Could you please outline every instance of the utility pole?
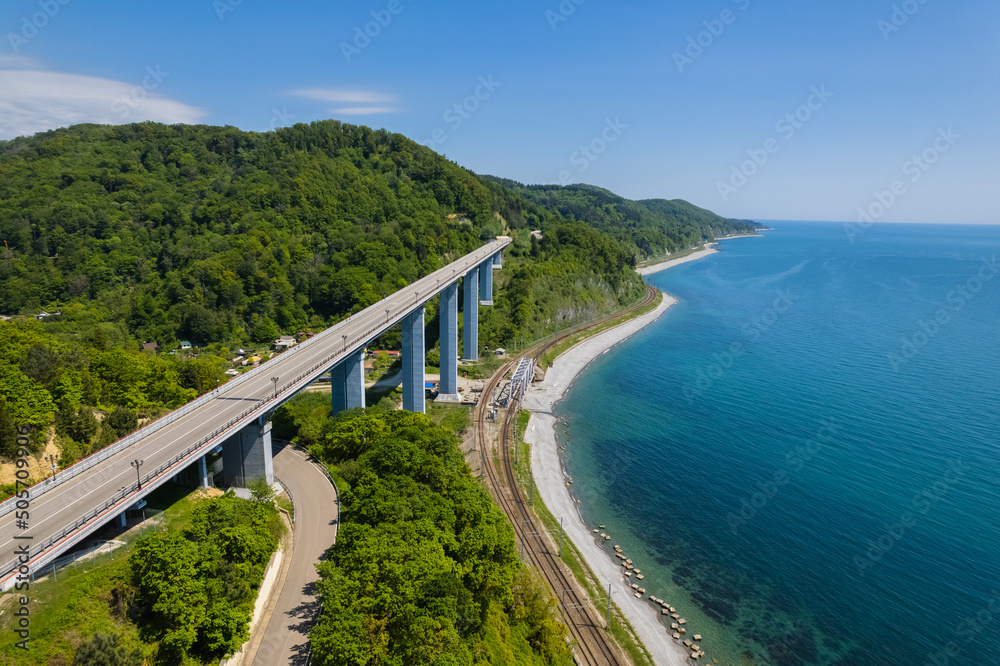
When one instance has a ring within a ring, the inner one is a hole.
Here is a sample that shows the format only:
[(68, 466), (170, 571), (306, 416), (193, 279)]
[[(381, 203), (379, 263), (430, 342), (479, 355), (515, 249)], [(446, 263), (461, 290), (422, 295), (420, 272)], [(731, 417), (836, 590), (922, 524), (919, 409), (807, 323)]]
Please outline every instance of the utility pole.
[(560, 528), (559, 543), (559, 547), (558, 556), (562, 559), (563, 545), (563, 537), (564, 533), (563, 524), (563, 519), (564, 518), (560, 517)]
[(533, 476), (530, 469), (528, 470), (529, 482), (529, 506), (533, 506)]

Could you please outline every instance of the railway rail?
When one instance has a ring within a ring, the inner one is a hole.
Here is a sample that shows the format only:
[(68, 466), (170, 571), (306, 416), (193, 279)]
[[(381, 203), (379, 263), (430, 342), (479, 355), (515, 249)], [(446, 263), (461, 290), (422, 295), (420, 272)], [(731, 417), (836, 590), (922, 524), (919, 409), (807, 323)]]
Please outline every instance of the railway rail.
[[(505, 411), (500, 439), (500, 470), (495, 466), (492, 456), (484, 456), (485, 474), (489, 486), (498, 504), (511, 521), (517, 538), (528, 558), (546, 580), (560, 604), (564, 620), (576, 644), (576, 660), (584, 666), (627, 666), (630, 662), (619, 651), (608, 633), (594, 618), (588, 607), (586, 595), (572, 575), (565, 570), (557, 554), (553, 552), (527, 507), (518, 485), (511, 456), (516, 436), (516, 416), (520, 410), (520, 403), (516, 400)], [(517, 364), (516, 358), (500, 368), (486, 383), (476, 410), (476, 427), (480, 446), (486, 446), (485, 427), (490, 397), (501, 380)], [(540, 344), (524, 353), (538, 359), (547, 351), (569, 337), (602, 325), (624, 314), (619, 312), (565, 333)], [(643, 300), (627, 309), (625, 313), (650, 305), (656, 298), (658, 291), (649, 286)]]

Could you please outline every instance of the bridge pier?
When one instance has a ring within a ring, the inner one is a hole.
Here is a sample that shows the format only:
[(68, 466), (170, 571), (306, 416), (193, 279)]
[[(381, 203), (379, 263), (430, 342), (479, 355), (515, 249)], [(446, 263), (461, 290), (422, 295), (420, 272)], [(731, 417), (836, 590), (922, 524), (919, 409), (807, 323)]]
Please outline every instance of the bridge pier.
[(345, 359), (330, 370), (332, 409), (332, 415), (348, 409), (365, 408), (364, 366), (364, 349), (352, 353)]
[(199, 484), (201, 488), (209, 488), (208, 478), (207, 461), (207, 454), (199, 457), (198, 461), (199, 477)]
[(264, 478), (269, 485), (273, 483), (273, 470), (271, 440), (271, 423), (260, 417), (257, 421), (250, 423), (223, 443), (223, 475), (226, 485), (238, 484), (243, 485), (250, 480)]
[(472, 361), (478, 360), (479, 355), (478, 346), (478, 316), (479, 266), (471, 270), (465, 275), (463, 285), (463, 320), (463, 358)]
[(486, 306), (493, 306), (493, 257), (485, 261), (480, 267), (480, 304)]
[(461, 402), (461, 396), (458, 392), (457, 379), (457, 323), (458, 289), (457, 282), (445, 288), (440, 297), (439, 317), (440, 325), (440, 375), (439, 392), (436, 402)]
[(425, 364), (424, 318), (425, 308), (421, 306), (402, 319), (402, 336), (403, 378), (402, 382), (403, 400), (403, 409), (414, 412), (425, 413), (425, 390), (424, 386)]
[(492, 257), (493, 261), (492, 265), (494, 270), (502, 269), (502, 252), (498, 252)]
[(118, 521), (119, 527), (123, 529), (127, 528), (127, 523), (126, 512), (122, 511), (118, 516)]

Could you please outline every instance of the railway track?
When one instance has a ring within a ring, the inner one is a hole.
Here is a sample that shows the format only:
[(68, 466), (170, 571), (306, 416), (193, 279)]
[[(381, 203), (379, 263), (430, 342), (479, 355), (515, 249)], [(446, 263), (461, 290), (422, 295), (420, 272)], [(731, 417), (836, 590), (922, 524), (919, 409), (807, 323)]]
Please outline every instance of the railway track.
[[(620, 655), (609, 636), (588, 609), (586, 595), (572, 575), (564, 571), (560, 558), (552, 550), (527, 507), (518, 485), (510, 454), (516, 437), (515, 426), (520, 404), (516, 402), (505, 412), (500, 440), (500, 470), (495, 466), (492, 456), (484, 456), (486, 478), (496, 500), (513, 525), (517, 539), (532, 564), (540, 571), (559, 601), (565, 623), (576, 643), (576, 660), (584, 666), (626, 666), (630, 663), (628, 659)], [(485, 426), (490, 397), (500, 382), (516, 363), (516, 359), (502, 366), (487, 382), (476, 410), (476, 426), (480, 446), (486, 446)], [(538, 359), (549, 349), (571, 336), (603, 324), (624, 314), (615, 313), (540, 344), (525, 353)], [(647, 294), (643, 300), (624, 312), (628, 312), (650, 305), (656, 297), (657, 291), (647, 285)]]

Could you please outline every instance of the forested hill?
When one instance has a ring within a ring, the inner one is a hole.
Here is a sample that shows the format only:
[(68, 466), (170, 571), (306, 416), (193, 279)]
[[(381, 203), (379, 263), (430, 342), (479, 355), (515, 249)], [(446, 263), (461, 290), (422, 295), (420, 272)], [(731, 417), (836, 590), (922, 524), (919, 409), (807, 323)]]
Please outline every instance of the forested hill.
[[(136, 339), (211, 341), (268, 340), (283, 330), (325, 324), (368, 305), (506, 230), (516, 238), (514, 253), (531, 249), (527, 229), (561, 230), (566, 220), (493, 183), (487, 182), (401, 135), (327, 121), (260, 134), (219, 127), (137, 124), (114, 127), (83, 125), (0, 143), (0, 232), (7, 243), (0, 261), (0, 312), (9, 315), (80, 303), (102, 302)], [(618, 245), (571, 224), (571, 240), (585, 258), (596, 254), (599, 262), (586, 269), (610, 283), (618, 283), (626, 262)], [(571, 246), (549, 254), (561, 260), (572, 260)]]
[[(38, 446), (55, 418), (57, 444), (69, 461), (134, 429), (135, 417), (155, 416), (224, 381), (239, 347), (263, 350), (279, 335), (319, 330), (371, 304), (504, 232), (515, 238), (496, 280), (495, 307), (482, 310), (480, 342), (485, 350), (513, 340), (525, 341), (617, 308), (640, 297), (644, 288), (632, 268), (632, 254), (607, 235), (534, 204), (496, 183), (486, 181), (403, 136), (328, 120), (262, 134), (224, 127), (141, 124), (115, 126), (81, 125), (0, 143), (0, 314), (14, 318), (0, 323), (0, 457), (13, 449), (15, 423), (33, 425)], [(98, 427), (92, 412), (113, 414), (125, 410)], [(197, 350), (171, 355), (181, 341), (190, 341)], [(158, 352), (139, 352), (145, 342), (158, 344)], [(544, 230), (541, 242), (531, 237), (533, 229)], [(427, 330), (434, 331), (432, 301)]]
[(511, 180), (487, 176), (492, 180), (523, 196), (529, 201), (567, 218), (582, 221), (612, 236), (633, 253), (637, 261), (692, 247), (706, 241), (725, 236), (756, 232), (753, 223), (728, 219), (682, 200), (653, 199), (638, 201), (628, 200), (607, 190), (592, 185), (524, 185)]

